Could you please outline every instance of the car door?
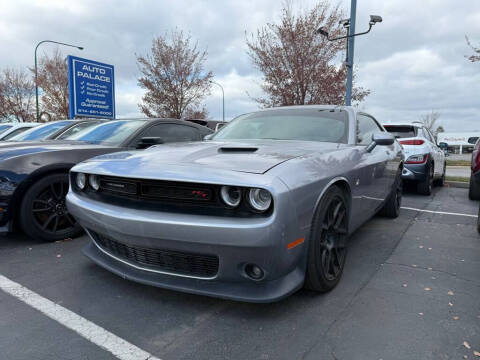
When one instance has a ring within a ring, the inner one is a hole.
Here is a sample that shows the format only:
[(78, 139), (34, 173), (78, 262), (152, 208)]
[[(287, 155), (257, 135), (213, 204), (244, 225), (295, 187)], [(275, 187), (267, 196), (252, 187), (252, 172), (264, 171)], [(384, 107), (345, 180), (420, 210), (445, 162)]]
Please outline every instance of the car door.
[(360, 190), (362, 198), (362, 208), (367, 216), (372, 216), (383, 203), (386, 198), (389, 194), (394, 180), (394, 176), (389, 168), (389, 159), (394, 157), (392, 146), (377, 146), (370, 152), (366, 152), (366, 147), (371, 144), (373, 134), (384, 131), (374, 118), (367, 114), (361, 113), (357, 113), (357, 134), (356, 145), (363, 148), (359, 166), (361, 167), (360, 176), (356, 184)]
[(131, 145), (135, 147), (138, 145), (142, 138), (147, 137), (161, 138), (164, 143), (180, 142), (191, 141), (197, 141), (202, 139), (200, 132), (196, 127), (181, 124), (171, 123), (157, 123), (145, 129), (132, 141)]
[(422, 127), (422, 130), (423, 136), (427, 142), (427, 145), (429, 152), (433, 158), (434, 164), (434, 176), (439, 176), (440, 173), (441, 175), (441, 170), (442, 164), (440, 164), (440, 158), (438, 150), (433, 137), (426, 127)]
[(426, 129), (431, 140), (432, 146), (432, 148), (436, 155), (435, 158), (435, 172), (436, 176), (440, 176), (442, 175), (444, 171), (444, 167), (445, 157), (443, 150), (438, 146), (434, 136), (433, 135), (428, 129)]

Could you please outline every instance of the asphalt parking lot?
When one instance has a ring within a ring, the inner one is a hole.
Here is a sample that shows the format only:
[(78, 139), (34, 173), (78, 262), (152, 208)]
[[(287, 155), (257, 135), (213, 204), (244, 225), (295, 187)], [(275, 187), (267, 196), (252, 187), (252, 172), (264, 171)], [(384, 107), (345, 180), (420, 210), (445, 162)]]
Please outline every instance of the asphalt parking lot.
[[(405, 194), (401, 216), (395, 220), (375, 217), (357, 231), (351, 239), (344, 277), (337, 288), (324, 296), (303, 290), (280, 302), (272, 304), (247, 304), (173, 292), (141, 285), (124, 280), (95, 265), (82, 255), (81, 249), (88, 241), (85, 236), (72, 240), (53, 243), (39, 243), (18, 234), (0, 238), (0, 274), (100, 327), (146, 352), (144, 358), (169, 360), (190, 359), (449, 359), (475, 359), (474, 351), (480, 351), (480, 237), (475, 230), (479, 203), (468, 200), (467, 189), (449, 188), (435, 189), (433, 196), (425, 197), (410, 193)], [(96, 344), (10, 294), (0, 290), (0, 359), (116, 359), (113, 355), (97, 344), (110, 339), (100, 339)]]

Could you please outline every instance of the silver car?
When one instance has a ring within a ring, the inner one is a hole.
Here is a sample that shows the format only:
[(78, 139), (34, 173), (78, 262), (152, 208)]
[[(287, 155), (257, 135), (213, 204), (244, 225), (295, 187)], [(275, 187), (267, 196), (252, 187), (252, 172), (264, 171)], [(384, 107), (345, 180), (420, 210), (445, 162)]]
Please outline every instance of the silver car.
[(324, 293), (335, 287), (341, 277), (345, 262), (348, 236), (379, 211), (390, 217), (398, 217), (401, 202), (403, 155), (400, 145), (374, 118), (351, 107), (335, 106), (294, 106), (264, 110), (239, 116), (206, 141), (160, 145), (141, 152), (124, 152), (97, 157), (75, 166), (70, 172), (71, 189), (67, 196), (68, 208), (92, 239), (83, 252), (93, 261), (124, 278), (150, 285), (186, 292), (250, 302), (271, 302), (284, 298), (304, 286)]

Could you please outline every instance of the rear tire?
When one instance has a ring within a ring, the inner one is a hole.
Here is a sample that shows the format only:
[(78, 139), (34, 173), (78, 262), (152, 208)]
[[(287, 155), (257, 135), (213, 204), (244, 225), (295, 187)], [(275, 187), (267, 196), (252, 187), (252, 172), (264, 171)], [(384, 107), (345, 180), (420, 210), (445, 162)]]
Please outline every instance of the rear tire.
[(480, 185), (475, 181), (473, 173), (471, 171), (469, 186), (469, 199), (472, 200), (480, 200)]
[(399, 217), (402, 198), (403, 190), (403, 182), (401, 176), (401, 170), (399, 170), (392, 189), (390, 194), (387, 200), (384, 205), (379, 212), (380, 215), (390, 218), (395, 218)]
[(429, 163), (427, 169), (427, 174), (428, 174), (425, 180), (417, 184), (417, 192), (422, 195), (427, 195), (427, 196), (431, 195), (432, 191), (433, 183), (434, 172), (433, 163)]
[(440, 178), (435, 180), (434, 183), (435, 186), (443, 187), (445, 183), (446, 171), (446, 163), (445, 161), (444, 166), (443, 173), (441, 177)]
[(46, 176), (32, 185), (27, 191), (22, 201), (19, 216), (20, 226), (25, 233), (32, 238), (44, 241), (55, 241), (75, 237), (81, 233), (81, 227), (69, 213), (65, 205), (65, 197), (68, 191), (68, 174), (62, 173), (57, 173)]
[(320, 292), (327, 292), (333, 289), (338, 283), (342, 275), (346, 257), (346, 244), (348, 236), (347, 230), (349, 213), (348, 202), (346, 194), (337, 186), (331, 186), (324, 195), (315, 213), (312, 226), (309, 242), (307, 270), (305, 280), (305, 288)]

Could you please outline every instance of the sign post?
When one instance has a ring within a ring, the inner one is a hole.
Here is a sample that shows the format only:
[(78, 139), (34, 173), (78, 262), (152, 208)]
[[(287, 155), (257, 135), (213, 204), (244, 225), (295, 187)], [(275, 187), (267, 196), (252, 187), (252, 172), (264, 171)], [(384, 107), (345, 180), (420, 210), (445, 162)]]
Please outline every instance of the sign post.
[(115, 113), (114, 73), (114, 66), (98, 62), (69, 55), (68, 60), (69, 96), (69, 111), (71, 120), (77, 116), (86, 117), (93, 117), (115, 119)]

